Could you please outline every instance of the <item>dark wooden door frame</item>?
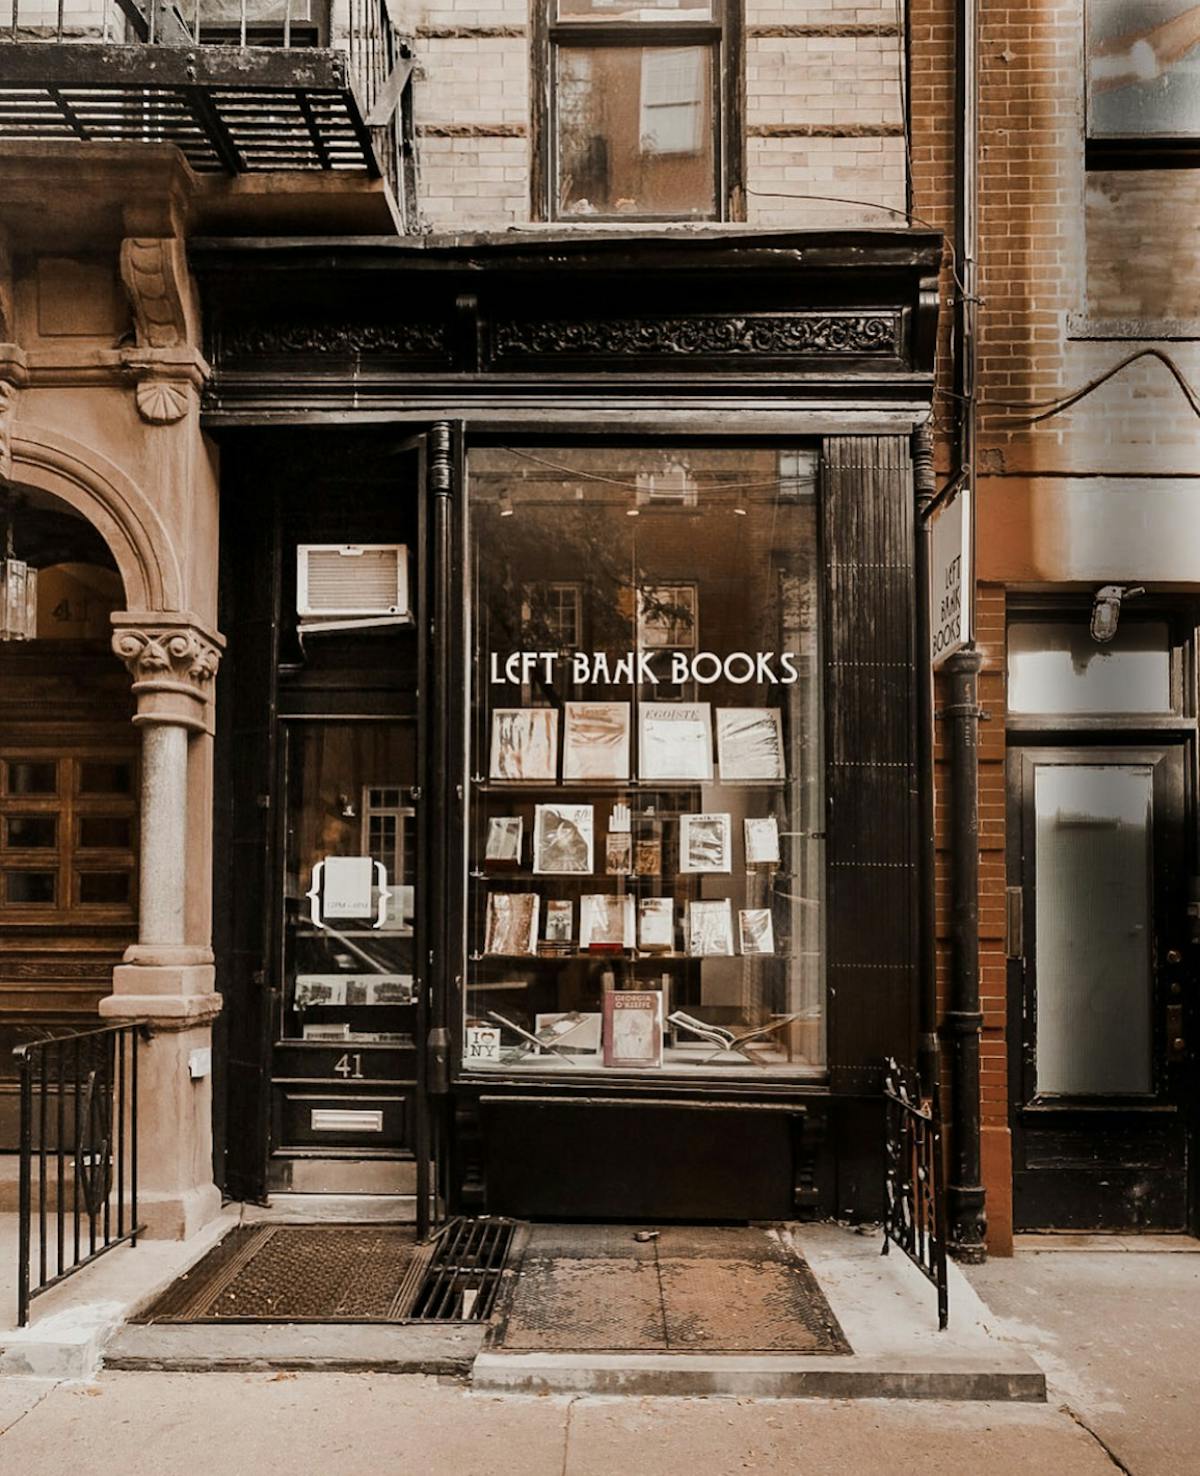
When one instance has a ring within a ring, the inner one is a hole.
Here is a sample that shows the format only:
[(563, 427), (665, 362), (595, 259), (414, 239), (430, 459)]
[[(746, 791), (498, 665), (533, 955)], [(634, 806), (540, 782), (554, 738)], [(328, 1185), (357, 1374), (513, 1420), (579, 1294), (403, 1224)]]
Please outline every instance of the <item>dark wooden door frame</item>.
[[(1194, 1071), (1188, 1061), (1169, 1061), (1165, 1036), (1166, 992), (1172, 977), (1179, 980), (1192, 1034), (1196, 1031), (1194, 960), (1186, 942), (1187, 877), (1194, 866), (1194, 737), (1190, 724), (1156, 725), (1148, 732), (1123, 723), (1107, 729), (1094, 725), (1040, 734), (1026, 729), (1010, 737), (1007, 776), (1007, 885), (1019, 889), (1019, 942), (1010, 936), (1007, 965), (1009, 1120), (1013, 1135), (1014, 1211), (1020, 1227), (1019, 1191), (1030, 1116), (1069, 1128), (1085, 1121), (1113, 1124), (1123, 1117), (1135, 1135), (1168, 1114), (1178, 1126), (1181, 1221), (1193, 1223), (1196, 1203), (1189, 1179), (1195, 1179)], [(1138, 1100), (1036, 1099), (1036, 820), (1031, 799), (1035, 765), (1056, 759), (1064, 763), (1152, 764), (1152, 898), (1154, 913), (1152, 1093)], [(1170, 948), (1181, 954), (1179, 969), (1173, 971), (1166, 958)]]

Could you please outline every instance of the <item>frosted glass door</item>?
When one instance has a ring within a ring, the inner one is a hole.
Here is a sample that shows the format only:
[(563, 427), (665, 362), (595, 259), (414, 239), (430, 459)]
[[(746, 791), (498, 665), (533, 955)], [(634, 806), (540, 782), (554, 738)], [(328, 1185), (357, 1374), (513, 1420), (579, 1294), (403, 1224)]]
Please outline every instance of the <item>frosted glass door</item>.
[(1149, 1093), (1152, 1089), (1152, 769), (1149, 764), (1093, 765), (1038, 764), (1035, 779), (1036, 849), (1037, 1092), (1050, 1095), (1103, 1095)]

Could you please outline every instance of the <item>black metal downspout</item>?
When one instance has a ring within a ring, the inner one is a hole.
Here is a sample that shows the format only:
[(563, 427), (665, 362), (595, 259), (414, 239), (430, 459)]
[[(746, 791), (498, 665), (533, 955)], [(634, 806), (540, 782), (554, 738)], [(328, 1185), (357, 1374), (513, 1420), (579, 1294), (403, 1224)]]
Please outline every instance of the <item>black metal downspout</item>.
[(945, 662), (949, 699), (943, 711), (948, 724), (952, 842), (951, 867), (951, 970), (944, 1027), (951, 1063), (950, 1171), (947, 1188), (949, 1250), (957, 1259), (974, 1264), (986, 1258), (986, 1200), (981, 1180), (980, 1101), (980, 1009), (978, 911), (979, 856), (977, 727), (979, 718), (977, 678), (982, 660), (974, 647), (976, 447), (978, 133), (977, 0), (956, 0), (956, 49), (955, 266), (954, 377), (958, 414), (956, 424), (957, 471), (972, 495), (970, 582), (965, 593), (970, 605), (972, 642)]
[(932, 425), (928, 422), (912, 432), (911, 442), (914, 477), (915, 516), (914, 523), (914, 579), (916, 594), (916, 764), (918, 780), (917, 903), (918, 974), (917, 1003), (917, 1068), (922, 1094), (932, 1098), (939, 1089), (940, 1068), (937, 1032), (936, 861), (934, 790), (934, 703), (931, 643), (930, 573), (932, 532), (929, 517), (936, 490)]
[(986, 1196), (981, 1180), (980, 1036), (982, 1024), (979, 981), (978, 828), (977, 676), (982, 660), (976, 649), (963, 649), (947, 661), (948, 699), (942, 712), (949, 725), (951, 833), (952, 837), (951, 912), (951, 969), (948, 1006), (943, 1025), (951, 1061), (951, 1135), (947, 1203), (950, 1253), (960, 1260), (974, 1264), (986, 1259)]

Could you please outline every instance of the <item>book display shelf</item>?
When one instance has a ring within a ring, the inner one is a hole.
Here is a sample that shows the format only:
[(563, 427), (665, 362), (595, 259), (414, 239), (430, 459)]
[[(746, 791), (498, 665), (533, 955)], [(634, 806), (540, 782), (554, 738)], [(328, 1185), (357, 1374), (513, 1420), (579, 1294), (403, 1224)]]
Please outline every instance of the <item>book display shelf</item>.
[[(778, 450), (749, 457), (714, 451), (676, 455), (662, 472), (662, 452), (559, 452), (566, 464), (543, 469), (501, 451), (472, 473), (471, 510), (475, 695), (470, 734), (462, 1058), (465, 1069), (509, 1074), (630, 1073), (802, 1076), (822, 1065), (820, 708), (816, 658), (815, 537), (811, 500), (784, 486)], [(691, 500), (657, 503), (645, 493), (657, 473)]]

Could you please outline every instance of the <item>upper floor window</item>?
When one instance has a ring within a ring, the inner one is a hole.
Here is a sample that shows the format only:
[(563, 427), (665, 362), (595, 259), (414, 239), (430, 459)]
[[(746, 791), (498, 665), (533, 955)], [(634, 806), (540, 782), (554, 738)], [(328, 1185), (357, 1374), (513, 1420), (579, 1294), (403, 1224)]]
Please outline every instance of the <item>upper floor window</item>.
[(1087, 132), (1090, 154), (1107, 156), (1113, 152), (1176, 152), (1181, 148), (1192, 151), (1200, 144), (1200, 6), (1193, 0), (1087, 0)]
[(542, 108), (539, 136), (548, 146), (538, 153), (535, 213), (553, 219), (718, 219), (726, 217), (735, 187), (732, 179), (731, 114), (739, 59), (735, 56), (731, 0), (540, 0), (542, 22), (536, 60), (542, 85), (534, 89)]

